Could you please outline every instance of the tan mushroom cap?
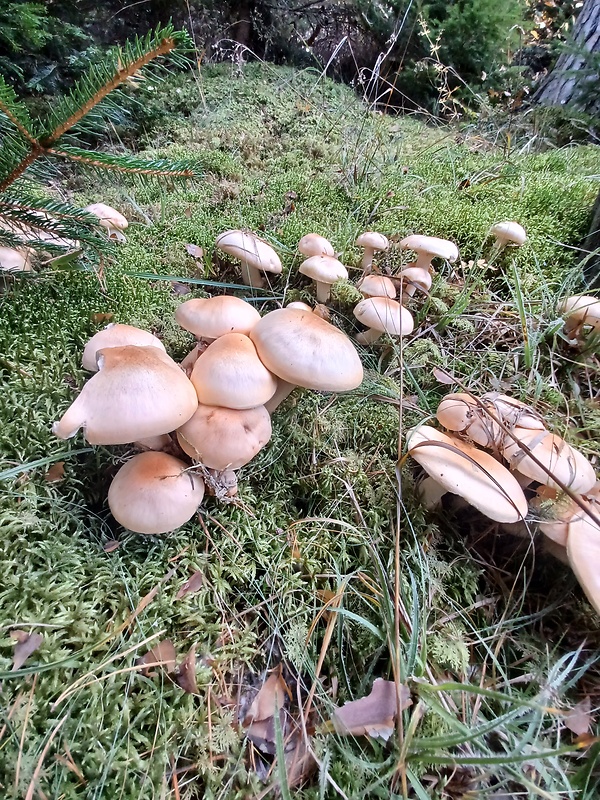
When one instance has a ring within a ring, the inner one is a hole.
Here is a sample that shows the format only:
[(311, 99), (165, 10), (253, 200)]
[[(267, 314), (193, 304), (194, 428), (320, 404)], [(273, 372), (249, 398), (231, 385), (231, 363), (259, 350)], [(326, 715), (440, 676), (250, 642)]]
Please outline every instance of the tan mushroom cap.
[(413, 234), (406, 237), (400, 241), (399, 246), (403, 249), (411, 249), (417, 253), (417, 259), (412, 266), (423, 268), (429, 268), (431, 261), (434, 257), (439, 257), (452, 263), (459, 257), (458, 249), (454, 243), (448, 240), (424, 235)]
[(298, 249), (300, 253), (306, 256), (316, 256), (321, 255), (334, 256), (335, 252), (333, 246), (326, 238), (314, 233), (310, 233), (303, 236), (298, 243)]
[(285, 308), (289, 308), (301, 310), (309, 312), (312, 312), (313, 310), (311, 306), (301, 301), (293, 301), (288, 304)]
[(93, 375), (60, 420), (53, 425), (53, 433), (63, 440), (72, 437), (83, 427), (85, 437), (90, 444), (124, 444), (171, 432), (188, 420), (196, 410), (198, 401), (193, 385), (173, 360), (161, 350), (155, 347), (125, 346), (106, 348), (97, 353), (98, 372)]
[(155, 347), (166, 353), (165, 348), (161, 340), (149, 332), (130, 325), (118, 323), (111, 323), (92, 337), (85, 346), (82, 359), (82, 365), (84, 369), (95, 372), (98, 370), (96, 360), (97, 352), (105, 348), (128, 346), (148, 346)]
[(367, 231), (359, 235), (356, 240), (355, 244), (359, 247), (367, 248), (376, 251), (383, 251), (389, 248), (389, 240), (381, 233), (371, 231)]
[(528, 508), (524, 493), (516, 480), (507, 469), (489, 454), (453, 438), (429, 426), (421, 426), (408, 431), (407, 438), (408, 452), (425, 470), (435, 480), (449, 492), (460, 496), (488, 517), (499, 522), (517, 522), (526, 516)]
[(248, 463), (268, 443), (272, 432), (270, 415), (264, 406), (241, 410), (211, 406), (200, 404), (193, 417), (176, 432), (180, 446), (192, 459), (201, 463), (211, 469), (222, 471), (229, 469), (236, 470)]
[(509, 428), (516, 427), (532, 430), (545, 430), (545, 424), (542, 416), (529, 405), (515, 398), (496, 392), (483, 393), (481, 399), (485, 406)]
[(396, 288), (391, 279), (385, 276), (371, 273), (362, 277), (357, 286), (358, 290), (362, 293), (365, 298), (378, 296), (381, 297), (387, 297), (393, 299), (396, 297)]
[(96, 203), (86, 206), (83, 210), (98, 217), (100, 221), (100, 225), (108, 229), (113, 228), (120, 230), (126, 229), (129, 223), (125, 216), (113, 208), (103, 203)]
[(432, 278), (429, 269), (414, 266), (410, 266), (403, 269), (397, 277), (402, 281), (402, 293), (410, 297), (418, 290), (424, 293), (428, 293), (432, 284)]
[(31, 252), (29, 249), (17, 249), (6, 247), (0, 247), (0, 271), (7, 272), (32, 271), (30, 260)]
[(215, 246), (224, 252), (240, 260), (242, 268), (242, 274), (244, 282), (251, 286), (261, 287), (265, 284), (260, 272), (266, 272), (279, 275), (282, 271), (282, 264), (275, 250), (266, 242), (251, 232), (239, 230), (230, 230), (220, 234), (217, 238)]
[(241, 333), (247, 336), (256, 323), (260, 320), (260, 314), (251, 304), (235, 296), (224, 295), (205, 299), (199, 298), (186, 301), (180, 304), (175, 312), (175, 318), (179, 325), (192, 333), (200, 339), (209, 340), (214, 340), (227, 333)]
[(299, 268), (299, 272), (310, 278), (315, 282), (317, 299), (318, 303), (326, 303), (329, 298), (331, 285), (338, 280), (348, 279), (348, 272), (345, 266), (339, 261), (331, 256), (317, 255), (309, 258), (302, 262)]
[(568, 320), (570, 329), (586, 325), (591, 326), (594, 333), (600, 333), (600, 300), (598, 297), (582, 295), (576, 295), (568, 298), (559, 304), (558, 311)]
[(112, 482), (108, 492), (108, 505), (115, 519), (126, 528), (132, 531), (145, 534), (160, 534), (175, 530), (191, 519), (202, 501), (204, 494), (204, 483), (201, 477), (191, 472), (185, 463), (165, 453), (153, 451), (148, 451), (135, 456), (121, 467)]
[(542, 484), (559, 489), (559, 484), (530, 458), (519, 445), (520, 442), (524, 443), (538, 460), (560, 481), (574, 492), (584, 494), (593, 488), (597, 480), (593, 467), (582, 454), (557, 435), (544, 431), (514, 427), (512, 433), (517, 439), (516, 443), (512, 438), (507, 437), (501, 451), (503, 456), (509, 463), (509, 467), (517, 470), (521, 473)]
[(284, 308), (267, 313), (251, 332), (250, 337), (254, 343), (261, 360), (271, 372), (290, 384), (319, 391), (343, 392), (357, 388), (363, 380), (363, 368), (358, 354), (351, 340), (341, 331), (315, 314), (297, 309)]
[(369, 330), (357, 336), (357, 340), (364, 344), (373, 343), (383, 332), (395, 336), (404, 336), (410, 334), (414, 327), (413, 318), (409, 311), (396, 301), (386, 297), (372, 297), (361, 301), (356, 305), (353, 312), (355, 317), (363, 324), (367, 326)]
[(504, 221), (496, 223), (491, 227), (490, 232), (497, 240), (498, 245), (503, 246), (510, 243), (520, 246), (526, 241), (527, 237), (526, 231), (519, 223), (512, 221)]
[[(252, 340), (243, 334), (231, 333), (217, 338), (199, 358), (195, 363), (190, 379), (196, 389), (199, 401), (205, 405), (218, 406), (235, 409), (247, 409), (262, 405), (276, 392), (277, 380), (260, 359)], [(256, 325), (251, 334), (257, 329)]]

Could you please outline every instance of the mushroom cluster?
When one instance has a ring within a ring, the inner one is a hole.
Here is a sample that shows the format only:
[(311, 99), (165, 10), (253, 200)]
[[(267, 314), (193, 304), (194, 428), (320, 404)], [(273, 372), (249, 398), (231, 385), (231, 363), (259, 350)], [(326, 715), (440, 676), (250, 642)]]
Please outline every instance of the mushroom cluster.
[(336, 393), (357, 388), (363, 379), (362, 363), (349, 337), (309, 310), (285, 308), (273, 311), (261, 317), (254, 307), (236, 296), (218, 296), (207, 299), (193, 299), (180, 304), (175, 315), (179, 324), (195, 335), (197, 344), (180, 366), (167, 354), (161, 341), (149, 332), (128, 325), (113, 324), (94, 335), (84, 348), (83, 367), (95, 373), (59, 421), (53, 425), (53, 433), (63, 439), (73, 437), (82, 427), (88, 443), (102, 445), (133, 444), (143, 451), (127, 461), (115, 475), (108, 494), (108, 504), (116, 521), (138, 533), (164, 533), (180, 527), (195, 514), (207, 489), (222, 499), (237, 494), (236, 471), (250, 462), (271, 438), (271, 414), (295, 386)]
[(504, 523), (516, 523), (524, 520), (530, 508), (546, 518), (538, 525), (542, 533), (552, 541), (552, 551), (569, 563), (594, 607), (600, 612), (600, 571), (597, 560), (600, 555), (600, 487), (593, 467), (583, 454), (546, 428), (542, 416), (525, 403), (500, 393), (490, 392), (478, 399), (468, 393), (452, 393), (443, 398), (436, 412), (437, 421), (450, 433), (425, 425), (411, 430), (407, 436), (408, 453), (422, 466), (428, 476), (420, 485), (421, 500), (427, 508), (434, 508), (446, 492), (459, 495), (489, 518)]

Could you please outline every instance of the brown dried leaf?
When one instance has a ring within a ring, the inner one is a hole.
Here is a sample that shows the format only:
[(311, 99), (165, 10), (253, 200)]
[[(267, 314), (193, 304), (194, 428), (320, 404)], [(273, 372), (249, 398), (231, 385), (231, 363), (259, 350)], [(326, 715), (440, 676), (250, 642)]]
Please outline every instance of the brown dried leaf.
[(433, 374), (437, 381), (442, 384), (448, 385), (455, 384), (456, 380), (452, 374), (445, 370), (441, 369), (437, 367), (433, 367)]
[(170, 638), (159, 642), (143, 656), (137, 660), (136, 664), (140, 665), (144, 665), (140, 672), (147, 677), (152, 677), (156, 675), (156, 671), (153, 667), (160, 667), (168, 673), (174, 672), (176, 667), (176, 654), (174, 646)]
[(192, 244), (186, 244), (185, 246), (188, 254), (197, 259), (202, 260), (203, 258), (203, 248), (199, 246)]
[(284, 704), (287, 693), (285, 683), (281, 675), (281, 668), (280, 666), (271, 673), (257, 694), (246, 715), (242, 723), (242, 727), (248, 727), (251, 723), (268, 720), (274, 716), (276, 709), (282, 709)]
[(198, 570), (181, 586), (174, 599), (179, 600), (188, 594), (194, 593), (200, 590), (204, 582), (204, 576), (202, 572)]
[(104, 552), (109, 553), (113, 552), (119, 548), (121, 544), (120, 540), (111, 539), (106, 542), (103, 547)]
[(113, 318), (114, 314), (111, 312), (99, 312), (91, 314), (91, 321), (95, 324), (100, 324), (106, 322), (110, 322)]
[(173, 282), (171, 285), (171, 289), (173, 293), (177, 296), (182, 296), (191, 293), (192, 289), (189, 285), (179, 282)]
[(311, 776), (317, 767), (317, 763), (308, 748), (301, 730), (297, 727), (288, 738), (285, 747), (285, 757), (286, 775), (288, 786), (291, 788), (304, 784)]
[(44, 477), (47, 482), (54, 482), (59, 481), (63, 479), (65, 474), (64, 465), (65, 467), (65, 461), (58, 461), (51, 466), (48, 470)]
[(176, 680), (178, 684), (186, 693), (195, 694), (199, 694), (196, 678), (196, 644), (193, 644), (177, 671)]
[(13, 657), (13, 665), (11, 671), (15, 671), (20, 669), (28, 658), (38, 649), (43, 642), (43, 636), (39, 634), (30, 634), (21, 630), (14, 630), (10, 632), (10, 637), (16, 641)]
[(566, 727), (578, 736), (582, 736), (589, 732), (591, 721), (591, 698), (588, 695), (565, 714), (565, 723)]
[[(394, 731), (394, 722), (397, 708), (396, 703), (396, 686), (394, 682), (379, 678), (375, 680), (370, 694), (357, 700), (348, 702), (342, 707), (335, 710), (332, 720), (335, 729), (338, 733), (346, 735), (351, 734), (356, 736), (365, 735), (382, 738), (387, 741)], [(409, 707), (412, 703), (408, 686), (400, 685), (400, 702), (402, 710)]]

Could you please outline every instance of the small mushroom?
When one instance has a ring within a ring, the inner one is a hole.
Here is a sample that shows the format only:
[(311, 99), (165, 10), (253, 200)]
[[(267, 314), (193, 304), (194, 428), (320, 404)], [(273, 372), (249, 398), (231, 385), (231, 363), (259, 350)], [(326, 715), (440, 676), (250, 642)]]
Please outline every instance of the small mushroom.
[(223, 295), (210, 298), (199, 298), (186, 301), (180, 304), (175, 311), (175, 318), (179, 325), (192, 333), (201, 341), (209, 343), (227, 333), (240, 333), (247, 336), (256, 323), (260, 320), (260, 314), (251, 304), (237, 297), (228, 295)]
[(286, 308), (293, 308), (313, 313), (312, 312), (313, 310), (311, 306), (301, 301), (293, 301), (286, 306)]
[(21, 249), (17, 249), (6, 247), (0, 247), (0, 272), (27, 272), (32, 271), (31, 262), (31, 250), (27, 248)]
[(361, 263), (361, 267), (366, 274), (370, 273), (372, 269), (372, 265), (375, 252), (388, 250), (389, 246), (389, 241), (385, 236), (377, 232), (367, 231), (358, 236), (355, 243), (358, 247), (364, 248), (364, 251)]
[(133, 326), (119, 323), (111, 323), (92, 337), (85, 346), (82, 359), (82, 365), (84, 369), (95, 372), (98, 370), (96, 359), (98, 351), (111, 347), (134, 346), (153, 346), (166, 353), (165, 348), (161, 340), (149, 332)]
[(434, 257), (439, 257), (452, 263), (457, 259), (459, 254), (456, 245), (450, 241), (435, 237), (413, 234), (401, 240), (399, 244), (400, 248), (413, 250), (417, 255), (417, 260), (408, 266), (429, 270)]
[(517, 246), (523, 245), (527, 238), (526, 231), (519, 223), (511, 221), (495, 223), (490, 229), (490, 234), (494, 236), (495, 240), (493, 251), (496, 254), (503, 250), (507, 245), (511, 244)]
[(337, 392), (349, 391), (358, 387), (363, 380), (363, 367), (352, 341), (339, 329), (322, 319), (317, 314), (297, 309), (284, 308), (267, 313), (249, 334), (254, 343), (260, 359), (270, 371), (279, 378), (277, 390), (274, 396), (264, 404), (271, 414), (296, 386), (320, 391)]
[(383, 332), (393, 336), (404, 336), (410, 334), (414, 327), (414, 320), (409, 311), (396, 301), (386, 297), (372, 297), (359, 302), (354, 309), (354, 315), (361, 323), (367, 326), (368, 330), (358, 334), (355, 340), (361, 344), (370, 344), (378, 340)]
[(162, 452), (148, 451), (135, 456), (124, 464), (114, 477), (108, 492), (108, 502), (110, 510), (117, 522), (132, 531), (145, 534), (158, 534), (170, 532), (180, 527), (192, 518), (202, 501), (204, 494), (204, 482), (200, 476), (192, 472), (183, 461)]
[(313, 233), (309, 233), (302, 237), (298, 244), (298, 249), (300, 253), (308, 257), (322, 255), (334, 257), (336, 255), (333, 247), (329, 241), (320, 235)]
[(195, 363), (190, 379), (196, 390), (199, 400), (202, 404), (237, 409), (246, 409), (264, 405), (273, 395), (277, 388), (277, 382), (275, 377), (262, 362), (251, 339), (243, 334), (231, 333), (222, 336), (215, 340)]
[(236, 470), (248, 463), (268, 442), (272, 433), (270, 416), (264, 405), (242, 410), (211, 406), (200, 404), (193, 417), (177, 431), (177, 438), (182, 449), (194, 460), (201, 463), (207, 467), (221, 472), (229, 469)]
[(83, 210), (99, 218), (101, 226), (107, 229), (109, 239), (114, 239), (120, 242), (127, 241), (123, 232), (128, 226), (128, 220), (119, 212), (113, 208), (103, 203), (96, 203), (86, 206)]
[(428, 294), (432, 284), (432, 278), (429, 269), (414, 266), (410, 266), (403, 269), (397, 277), (401, 283), (401, 297), (405, 295), (411, 298), (415, 293), (418, 290), (425, 294)]
[(219, 235), (215, 244), (216, 248), (240, 260), (243, 281), (246, 285), (256, 288), (264, 288), (265, 284), (261, 271), (279, 275), (282, 271), (282, 265), (278, 255), (270, 245), (251, 232), (239, 230), (229, 230)]
[(458, 495), (491, 519), (501, 522), (518, 522), (526, 516), (528, 508), (525, 495), (513, 475), (489, 454), (445, 434), (430, 426), (423, 425), (407, 432), (407, 447), (410, 454), (436, 482), (448, 492)]
[(336, 259), (330, 256), (319, 255), (312, 256), (302, 262), (299, 268), (299, 272), (310, 278), (314, 281), (316, 289), (316, 295), (318, 303), (325, 303), (329, 300), (330, 296), (331, 285), (338, 280), (348, 279), (348, 273), (346, 267)]
[(563, 301), (559, 305), (558, 310), (565, 318), (565, 332), (569, 339), (577, 343), (584, 338), (584, 330), (587, 328), (592, 335), (600, 333), (600, 298), (592, 296), (578, 295), (580, 296), (572, 296)]
[(396, 296), (396, 287), (390, 278), (382, 275), (372, 273), (363, 276), (357, 285), (358, 289), (365, 298), (376, 297), (387, 297), (393, 300)]

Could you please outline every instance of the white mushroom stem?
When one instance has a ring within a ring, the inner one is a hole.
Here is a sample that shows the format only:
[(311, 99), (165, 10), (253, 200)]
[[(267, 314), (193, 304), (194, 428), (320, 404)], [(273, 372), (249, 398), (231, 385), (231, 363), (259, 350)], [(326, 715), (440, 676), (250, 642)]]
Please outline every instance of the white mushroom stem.
[(447, 494), (447, 490), (438, 482), (433, 477), (428, 476), (420, 483), (418, 491), (420, 500), (423, 506), (428, 510), (433, 510), (439, 506), (442, 497)]
[(258, 288), (264, 288), (265, 284), (261, 271), (246, 262), (241, 262), (241, 267), (242, 279), (245, 284), (251, 287)]
[(134, 443), (134, 447), (143, 450), (161, 451), (171, 444), (171, 437), (167, 434), (163, 434), (138, 440)]
[(425, 252), (417, 251), (417, 257), (415, 261), (408, 265), (413, 268), (419, 268), (428, 271), (431, 269), (432, 261), (432, 254)]
[(372, 271), (372, 267), (374, 256), (376, 249), (372, 247), (365, 247), (363, 256), (361, 266), (365, 274), (370, 274)]
[(328, 284), (321, 281), (314, 281), (316, 289), (317, 302), (321, 304), (325, 304), (330, 298), (331, 288), (331, 284)]
[(289, 395), (296, 388), (297, 388), (295, 384), (289, 383), (279, 378), (277, 380), (277, 388), (273, 396), (264, 404), (269, 414), (272, 414), (278, 407)]
[(110, 225), (107, 225), (108, 237), (111, 240), (116, 240), (120, 242), (126, 242), (127, 240), (125, 235), (121, 230)]
[(372, 328), (356, 335), (356, 341), (360, 344), (366, 345), (371, 344), (375, 342), (382, 336), (382, 332)]

